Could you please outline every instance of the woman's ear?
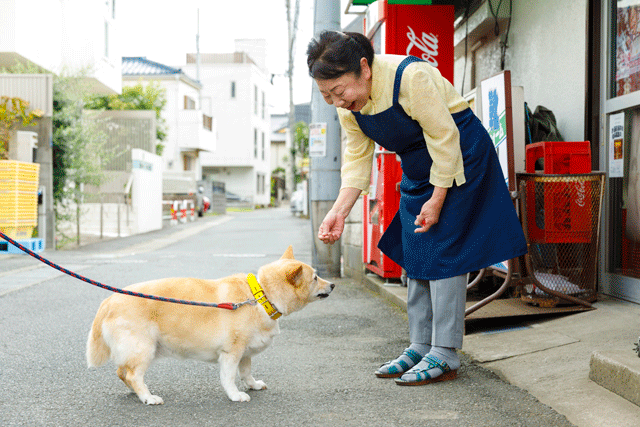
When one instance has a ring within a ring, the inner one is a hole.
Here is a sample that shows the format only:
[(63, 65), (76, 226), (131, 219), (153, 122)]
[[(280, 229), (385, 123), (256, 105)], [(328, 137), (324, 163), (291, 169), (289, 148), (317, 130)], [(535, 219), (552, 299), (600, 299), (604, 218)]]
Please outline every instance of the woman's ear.
[(370, 79), (372, 74), (371, 69), (366, 58), (362, 57), (360, 60), (361, 72), (361, 76), (367, 80), (369, 80)]

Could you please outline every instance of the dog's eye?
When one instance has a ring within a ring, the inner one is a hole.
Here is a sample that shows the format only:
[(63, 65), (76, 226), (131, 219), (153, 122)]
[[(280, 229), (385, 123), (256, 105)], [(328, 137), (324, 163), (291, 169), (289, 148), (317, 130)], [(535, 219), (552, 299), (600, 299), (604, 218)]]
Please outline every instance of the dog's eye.
[(317, 281), (318, 277), (317, 275), (314, 275), (313, 278), (314, 281)]

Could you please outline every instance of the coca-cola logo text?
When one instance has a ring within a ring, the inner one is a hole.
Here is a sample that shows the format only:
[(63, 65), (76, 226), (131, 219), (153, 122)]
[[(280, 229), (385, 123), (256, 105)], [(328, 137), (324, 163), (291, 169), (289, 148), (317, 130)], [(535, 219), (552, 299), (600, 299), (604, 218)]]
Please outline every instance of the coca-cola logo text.
[(438, 57), (438, 37), (432, 33), (428, 34), (422, 32), (421, 40), (416, 36), (414, 31), (411, 27), (407, 26), (408, 30), (407, 35), (409, 42), (406, 51), (406, 55), (412, 55), (410, 53), (414, 46), (420, 49), (422, 52), (421, 58), (426, 61), (432, 66), (437, 67), (438, 63), (435, 57)]

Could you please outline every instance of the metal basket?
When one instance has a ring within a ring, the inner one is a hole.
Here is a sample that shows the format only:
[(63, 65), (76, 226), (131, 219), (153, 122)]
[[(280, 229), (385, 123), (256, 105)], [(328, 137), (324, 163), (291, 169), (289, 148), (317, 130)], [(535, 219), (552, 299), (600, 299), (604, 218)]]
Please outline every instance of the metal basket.
[(605, 173), (599, 172), (593, 173), (564, 175), (517, 174), (516, 180), (520, 195), (520, 216), (529, 249), (528, 253), (524, 258), (527, 280), (519, 288), (521, 298), (527, 302), (546, 307), (551, 307), (564, 303), (579, 303), (583, 301), (594, 302), (597, 298), (597, 270), (600, 223)]

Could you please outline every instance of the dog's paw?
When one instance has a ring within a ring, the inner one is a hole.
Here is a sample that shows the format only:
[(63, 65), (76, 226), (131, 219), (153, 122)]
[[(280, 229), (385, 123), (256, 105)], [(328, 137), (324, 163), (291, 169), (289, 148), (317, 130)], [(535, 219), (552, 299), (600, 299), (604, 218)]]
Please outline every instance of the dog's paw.
[(162, 405), (164, 402), (162, 398), (153, 394), (142, 399), (143, 403), (147, 405)]
[(263, 381), (257, 380), (252, 384), (251, 383), (250, 388), (254, 390), (263, 390), (267, 389), (267, 386)]
[(229, 397), (232, 401), (239, 402), (248, 402), (250, 401), (250, 397), (247, 393), (241, 392), (236, 393), (238, 394), (230, 395)]

